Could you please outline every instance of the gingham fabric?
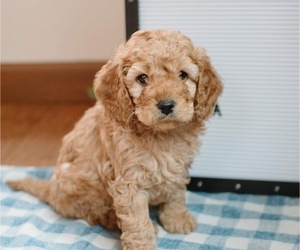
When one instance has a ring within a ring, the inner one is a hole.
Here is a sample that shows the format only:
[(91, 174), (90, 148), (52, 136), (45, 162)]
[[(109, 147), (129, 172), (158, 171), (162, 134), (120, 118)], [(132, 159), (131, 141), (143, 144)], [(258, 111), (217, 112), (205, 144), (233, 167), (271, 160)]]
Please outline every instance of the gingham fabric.
[[(189, 210), (197, 220), (197, 226), (196, 231), (188, 235), (168, 234), (160, 225), (157, 242), (158, 249), (179, 249), (186, 250), (205, 249), (209, 250), (226, 249), (251, 249), (255, 250), (276, 249), (280, 250), (299, 249), (299, 199), (280, 196), (265, 196), (241, 195), (230, 193), (219, 193), (221, 194), (187, 192), (187, 205)], [(51, 249), (59, 250), (76, 249), (80, 250), (105, 249), (121, 249), (120, 232), (107, 230), (99, 226), (91, 226), (82, 220), (74, 220), (63, 218), (50, 207), (40, 202), (34, 197), (23, 192), (14, 192), (5, 184), (5, 180), (12, 179), (37, 178), (48, 179), (53, 172), (53, 168), (29, 168), (1, 167), (1, 249)], [(152, 208), (151, 213), (151, 218), (157, 222), (157, 208)]]

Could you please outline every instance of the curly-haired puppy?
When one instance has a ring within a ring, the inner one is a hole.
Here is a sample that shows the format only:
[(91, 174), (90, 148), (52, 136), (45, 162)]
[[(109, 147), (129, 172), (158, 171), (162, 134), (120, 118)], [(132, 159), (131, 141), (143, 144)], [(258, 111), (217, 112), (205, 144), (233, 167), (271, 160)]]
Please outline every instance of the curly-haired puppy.
[(32, 180), (11, 181), (8, 185), (17, 190), (25, 190), (54, 207), (57, 212), (68, 217), (84, 219), (91, 224), (100, 224), (110, 229), (121, 228), (123, 249), (156, 249), (156, 238), (155, 229), (149, 217), (148, 205), (160, 205), (159, 219), (165, 230), (174, 233), (191, 233), (197, 224), (185, 206), (185, 196), (186, 186), (189, 181), (188, 169), (197, 153), (199, 145), (199, 137), (205, 130), (204, 123), (210, 116), (222, 91), (222, 83), (204, 50), (193, 45), (190, 39), (178, 32), (155, 30), (154, 31), (137, 31), (127, 43), (119, 48), (115, 56), (97, 73), (94, 83), (94, 89), (97, 99), (95, 106), (88, 110), (69, 134), (64, 137), (55, 172), (50, 181)]

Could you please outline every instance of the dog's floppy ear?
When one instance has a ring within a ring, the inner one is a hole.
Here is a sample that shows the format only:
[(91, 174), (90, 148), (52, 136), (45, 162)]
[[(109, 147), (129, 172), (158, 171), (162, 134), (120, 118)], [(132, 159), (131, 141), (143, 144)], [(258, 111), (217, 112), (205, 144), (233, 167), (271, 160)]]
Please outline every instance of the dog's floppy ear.
[(199, 67), (199, 75), (196, 95), (195, 100), (195, 118), (196, 122), (202, 122), (208, 119), (212, 114), (216, 105), (218, 98), (222, 92), (223, 86), (222, 82), (220, 77), (212, 65), (211, 62), (204, 49), (199, 48), (195, 48), (194, 59)]
[(126, 126), (129, 117), (133, 111), (133, 107), (131, 99), (125, 85), (124, 86), (123, 78), (124, 76), (122, 59), (117, 54), (114, 58), (107, 62), (107, 64), (103, 66), (101, 70), (96, 74), (94, 82), (94, 90), (96, 98), (102, 102), (105, 108), (106, 112), (112, 120), (115, 120), (122, 125)]

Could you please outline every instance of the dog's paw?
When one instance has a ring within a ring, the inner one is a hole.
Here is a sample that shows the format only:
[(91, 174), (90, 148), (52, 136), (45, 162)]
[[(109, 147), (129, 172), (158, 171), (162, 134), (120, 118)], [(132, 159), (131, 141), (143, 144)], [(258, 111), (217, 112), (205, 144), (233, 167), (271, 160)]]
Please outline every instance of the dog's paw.
[(123, 246), (123, 250), (154, 250), (158, 249), (154, 246), (143, 246), (139, 247), (128, 247), (130, 248), (125, 247), (125, 249)]
[(165, 230), (171, 233), (186, 234), (190, 233), (195, 230), (196, 226), (196, 222), (192, 215), (187, 212), (183, 212), (183, 213), (171, 215), (170, 214), (162, 213), (160, 215), (160, 220)]
[(122, 249), (125, 250), (155, 250), (157, 249), (155, 244), (153, 245), (148, 245), (144, 246), (133, 244), (124, 244), (123, 242), (123, 246)]
[(156, 250), (156, 235), (158, 231), (158, 227), (152, 222), (150, 222), (148, 228), (144, 228), (144, 230), (141, 230), (133, 232), (123, 232), (121, 236), (122, 244), (122, 249), (125, 250)]

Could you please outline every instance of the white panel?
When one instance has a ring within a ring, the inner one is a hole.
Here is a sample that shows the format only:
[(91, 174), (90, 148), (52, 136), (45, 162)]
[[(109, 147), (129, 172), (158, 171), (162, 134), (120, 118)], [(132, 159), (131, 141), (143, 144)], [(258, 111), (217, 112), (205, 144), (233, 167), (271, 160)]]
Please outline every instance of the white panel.
[(225, 85), (225, 91), (219, 102), (222, 115), (213, 117), (207, 125), (208, 129), (206, 136), (202, 138), (203, 144), (200, 155), (196, 158), (191, 172), (192, 176), (283, 181), (299, 181), (299, 4), (298, 0), (289, 0), (285, 1), (277, 0), (239, 0), (227, 1), (211, 0), (203, 1), (189, 0), (183, 1), (175, 0), (171, 1), (163, 0), (139, 0), (140, 29), (164, 28), (175, 30), (180, 30), (200, 46), (206, 48), (215, 66), (222, 77)]

